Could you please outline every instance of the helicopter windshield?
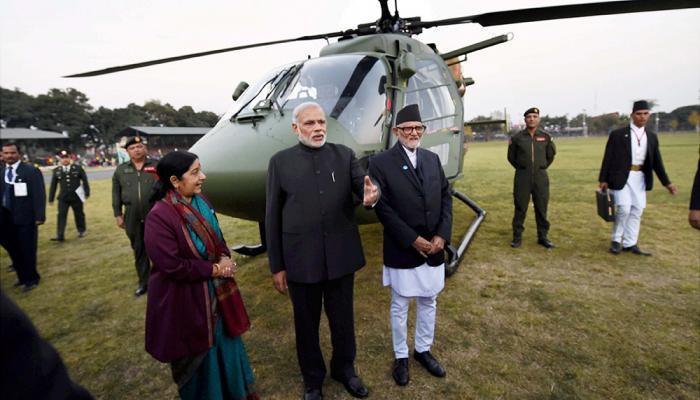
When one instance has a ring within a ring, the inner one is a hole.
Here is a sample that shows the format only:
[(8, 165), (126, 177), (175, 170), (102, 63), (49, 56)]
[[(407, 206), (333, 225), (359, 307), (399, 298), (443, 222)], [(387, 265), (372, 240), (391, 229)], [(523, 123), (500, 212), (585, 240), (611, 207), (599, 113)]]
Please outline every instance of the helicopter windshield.
[(320, 104), (327, 116), (336, 120), (347, 129), (358, 144), (372, 144), (381, 141), (385, 106), (385, 96), (386, 68), (377, 57), (362, 55), (339, 55), (307, 60), (293, 80), (279, 96), (278, 101), (284, 110), (292, 110), (302, 102), (313, 101)]
[(418, 104), (423, 121), (427, 127), (428, 132), (433, 132), (442, 129), (448, 129), (454, 127), (456, 112), (454, 101), (451, 96), (448, 87), (452, 83), (449, 77), (443, 75), (443, 71), (435, 61), (428, 59), (423, 60), (417, 60), (416, 66), (417, 66), (416, 72), (409, 80), (407, 89), (405, 93), (404, 105), (414, 104)]
[(259, 80), (254, 84), (246, 89), (242, 96), (234, 102), (234, 104), (222, 117), (217, 125), (218, 126), (223, 124), (235, 115), (239, 114), (254, 113), (253, 108), (262, 100), (268, 98), (275, 87), (298, 63), (292, 63), (286, 65), (280, 66), (268, 72)]

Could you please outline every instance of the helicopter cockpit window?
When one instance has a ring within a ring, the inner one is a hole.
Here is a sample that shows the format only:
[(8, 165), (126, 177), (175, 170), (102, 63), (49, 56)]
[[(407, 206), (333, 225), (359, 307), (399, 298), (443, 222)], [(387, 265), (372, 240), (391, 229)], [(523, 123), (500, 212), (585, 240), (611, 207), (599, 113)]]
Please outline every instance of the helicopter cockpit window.
[(447, 87), (452, 84), (449, 78), (443, 75), (443, 71), (435, 61), (431, 60), (418, 60), (416, 73), (409, 80), (407, 89), (405, 93), (404, 105), (415, 104), (419, 105), (422, 118), (427, 127), (428, 132), (431, 132), (442, 129), (448, 129), (454, 127), (456, 114), (454, 102)]
[(384, 64), (377, 57), (357, 55), (340, 55), (307, 60), (291, 82), (277, 100), (284, 110), (292, 110), (298, 105), (307, 101), (313, 101), (319, 103), (328, 117), (336, 120), (347, 130), (358, 144), (372, 144), (381, 141), (385, 106), (385, 97), (384, 84), (386, 80), (386, 72)]
[(254, 113), (253, 109), (260, 101), (269, 97), (275, 87), (298, 63), (293, 63), (278, 67), (270, 71), (254, 84), (247, 88), (240, 98), (234, 102), (233, 106), (224, 114), (217, 125), (218, 126), (226, 122), (235, 114), (239, 114)]

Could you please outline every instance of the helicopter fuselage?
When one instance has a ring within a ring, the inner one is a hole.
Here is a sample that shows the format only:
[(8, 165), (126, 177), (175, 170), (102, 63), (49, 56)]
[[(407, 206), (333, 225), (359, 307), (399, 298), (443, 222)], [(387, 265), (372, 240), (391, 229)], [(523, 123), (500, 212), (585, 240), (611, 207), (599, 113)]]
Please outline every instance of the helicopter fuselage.
[[(378, 34), (341, 40), (324, 48), (319, 57), (275, 68), (246, 90), (214, 128), (190, 149), (199, 156), (208, 177), (203, 191), (221, 213), (246, 220), (263, 221), (265, 210), (265, 187), (268, 162), (272, 155), (297, 143), (297, 138), (291, 128), (293, 109), (302, 102), (313, 101), (321, 105), (327, 116), (328, 141), (349, 146), (365, 166), (372, 155), (388, 149), (396, 140), (391, 131), (394, 113), (408, 104), (419, 104), (427, 130), (420, 145), (437, 153), (451, 182), (461, 176), (463, 155), (463, 109), (462, 100), (449, 69), (441, 57), (431, 47), (402, 34)], [(374, 222), (373, 213), (359, 211), (360, 222)]]

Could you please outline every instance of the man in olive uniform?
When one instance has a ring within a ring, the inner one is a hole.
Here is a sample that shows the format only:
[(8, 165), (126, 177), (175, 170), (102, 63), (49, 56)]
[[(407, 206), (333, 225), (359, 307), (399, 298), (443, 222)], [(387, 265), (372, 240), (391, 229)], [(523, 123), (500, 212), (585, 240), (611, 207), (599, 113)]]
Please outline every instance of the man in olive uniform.
[(549, 193), (549, 180), (546, 170), (554, 160), (556, 150), (551, 136), (539, 128), (540, 120), (539, 109), (535, 107), (529, 109), (524, 113), (526, 128), (511, 137), (508, 149), (508, 161), (516, 170), (514, 180), (514, 188), (513, 192), (515, 209), (512, 222), (513, 232), (513, 240), (510, 245), (514, 248), (521, 246), (524, 223), (531, 195), (535, 211), (538, 239), (538, 243), (548, 249), (554, 248), (553, 244), (547, 237), (550, 225), (547, 219), (547, 209)]
[(60, 184), (60, 191), (58, 195), (58, 211), (57, 234), (50, 240), (60, 242), (64, 241), (64, 234), (67, 220), (68, 208), (72, 208), (78, 232), (80, 238), (84, 237), (86, 233), (86, 228), (85, 215), (83, 209), (83, 201), (89, 197), (90, 191), (87, 176), (83, 168), (79, 165), (72, 162), (70, 153), (64, 150), (59, 153), (60, 165), (53, 170), (49, 194), (49, 202), (51, 205), (56, 197), (56, 189)]
[(124, 147), (129, 155), (130, 161), (120, 164), (116, 169), (112, 179), (112, 204), (117, 226), (126, 230), (135, 256), (135, 263), (140, 285), (135, 292), (135, 296), (138, 297), (146, 293), (150, 267), (144, 244), (144, 221), (151, 207), (149, 200), (153, 190), (156, 162), (147, 158), (147, 150), (144, 140), (139, 136), (128, 138)]

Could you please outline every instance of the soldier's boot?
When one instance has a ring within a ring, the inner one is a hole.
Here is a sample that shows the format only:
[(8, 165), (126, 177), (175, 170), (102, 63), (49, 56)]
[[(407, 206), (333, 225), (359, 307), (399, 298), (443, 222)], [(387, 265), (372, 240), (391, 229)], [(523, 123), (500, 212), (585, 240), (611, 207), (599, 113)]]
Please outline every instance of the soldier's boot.
[(522, 236), (518, 234), (514, 234), (514, 236), (512, 241), (510, 244), (512, 248), (518, 248), (521, 246), (522, 242)]

